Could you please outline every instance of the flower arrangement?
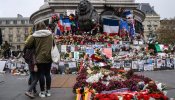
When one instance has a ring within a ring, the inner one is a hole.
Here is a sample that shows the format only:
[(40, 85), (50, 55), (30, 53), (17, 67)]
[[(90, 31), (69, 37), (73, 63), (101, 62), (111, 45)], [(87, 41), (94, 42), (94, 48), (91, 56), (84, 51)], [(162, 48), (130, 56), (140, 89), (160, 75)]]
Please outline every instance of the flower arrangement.
[(89, 44), (101, 43), (101, 44), (105, 42), (106, 43), (114, 43), (115, 40), (121, 40), (119, 36), (106, 36), (108, 35), (98, 33), (98, 34), (94, 36), (82, 35), (84, 34), (78, 35), (72, 35), (72, 34), (61, 36), (57, 36), (56, 42), (60, 44), (72, 44), (83, 45), (87, 44), (91, 43)]
[[(162, 86), (157, 86), (157, 84), (153, 83), (153, 80), (147, 77), (145, 77), (141, 75), (134, 74), (133, 70), (132, 69), (128, 71), (125, 70), (121, 68), (122, 69), (119, 69), (111, 68), (111, 61), (101, 53), (100, 49), (96, 49), (96, 50), (95, 54), (92, 55), (90, 59), (92, 60), (93, 64), (94, 65), (86, 65), (86, 68), (85, 66), (78, 75), (76, 84), (74, 86), (74, 91), (79, 88), (85, 87), (87, 88), (94, 89), (95, 91), (94, 97), (91, 97), (95, 100), (118, 100), (122, 98), (122, 100), (130, 100), (135, 98), (139, 98), (139, 100), (144, 99), (144, 100), (148, 100), (151, 98), (156, 98), (154, 99), (160, 98), (164, 98), (164, 100), (168, 100), (165, 98), (167, 98), (163, 93), (162, 88), (157, 88)], [(119, 91), (116, 92), (115, 90), (119, 90), (121, 89), (127, 89), (126, 91), (118, 92)], [(101, 63), (104, 63), (103, 66), (97, 65)], [(103, 91), (107, 91), (107, 95), (105, 92)], [(89, 100), (91, 99), (86, 99)]]

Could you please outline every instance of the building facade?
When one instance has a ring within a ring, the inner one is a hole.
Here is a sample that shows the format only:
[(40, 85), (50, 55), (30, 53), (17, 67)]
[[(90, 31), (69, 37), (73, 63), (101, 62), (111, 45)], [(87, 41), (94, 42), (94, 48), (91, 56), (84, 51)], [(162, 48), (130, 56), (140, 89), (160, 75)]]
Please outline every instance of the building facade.
[(160, 24), (160, 16), (155, 12), (154, 7), (150, 7), (152, 6), (148, 3), (141, 3), (140, 5), (139, 3), (138, 9), (144, 12), (146, 16), (144, 21), (143, 24), (144, 28), (144, 32), (145, 40), (147, 41), (150, 36), (155, 35), (156, 35), (156, 30), (159, 28)]
[(28, 36), (31, 29), (32, 25), (30, 22), (28, 17), (24, 17), (21, 15), (16, 16), (18, 17), (12, 17), (0, 18), (0, 27), (2, 31), (2, 36), (3, 42), (6, 41), (9, 43), (10, 43), (11, 46), (11, 50), (15, 51), (19, 50), (19, 51), (23, 49), (24, 45), (25, 38)]

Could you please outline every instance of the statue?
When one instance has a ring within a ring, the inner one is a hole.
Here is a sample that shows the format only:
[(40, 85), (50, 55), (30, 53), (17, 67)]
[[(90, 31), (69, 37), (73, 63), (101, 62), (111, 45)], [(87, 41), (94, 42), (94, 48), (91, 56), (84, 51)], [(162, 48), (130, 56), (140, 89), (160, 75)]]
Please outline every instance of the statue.
[(97, 12), (91, 3), (87, 0), (81, 0), (79, 4), (78, 5), (77, 12), (78, 18), (78, 22), (80, 30), (81, 31), (89, 32), (98, 24), (99, 20), (99, 16)]

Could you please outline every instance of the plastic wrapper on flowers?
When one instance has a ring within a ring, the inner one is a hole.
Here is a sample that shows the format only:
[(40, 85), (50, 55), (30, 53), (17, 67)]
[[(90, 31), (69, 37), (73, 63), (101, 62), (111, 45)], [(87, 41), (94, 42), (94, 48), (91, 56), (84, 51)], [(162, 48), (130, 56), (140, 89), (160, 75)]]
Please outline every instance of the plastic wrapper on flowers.
[(94, 98), (94, 100), (168, 100), (168, 98), (164, 95), (160, 93), (158, 94), (149, 94), (148, 91), (144, 91), (136, 92), (138, 91), (133, 92), (129, 91), (124, 91), (126, 92), (117, 92), (105, 94), (96, 94)]

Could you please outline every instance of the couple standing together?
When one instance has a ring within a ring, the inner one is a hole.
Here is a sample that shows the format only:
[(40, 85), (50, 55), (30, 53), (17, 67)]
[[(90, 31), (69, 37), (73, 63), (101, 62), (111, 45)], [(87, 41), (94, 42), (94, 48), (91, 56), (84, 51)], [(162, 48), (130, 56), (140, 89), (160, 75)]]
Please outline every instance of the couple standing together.
[(51, 85), (51, 77), (50, 73), (52, 61), (51, 56), (51, 50), (53, 41), (53, 37), (51, 31), (47, 29), (49, 28), (43, 23), (45, 22), (39, 22), (39, 23), (35, 25), (35, 30), (36, 30), (33, 34), (28, 37), (25, 43), (24, 52), (24, 56), (23, 56), (26, 62), (29, 66), (30, 76), (29, 81), (29, 87), (27, 91), (26, 93), (25, 91), (25, 95), (30, 96), (28, 97), (32, 98), (36, 97), (33, 95), (37, 92), (36, 89), (36, 85), (39, 80), (40, 88), (41, 92), (39, 94), (40, 97), (52, 96), (51, 95), (50, 89)]

